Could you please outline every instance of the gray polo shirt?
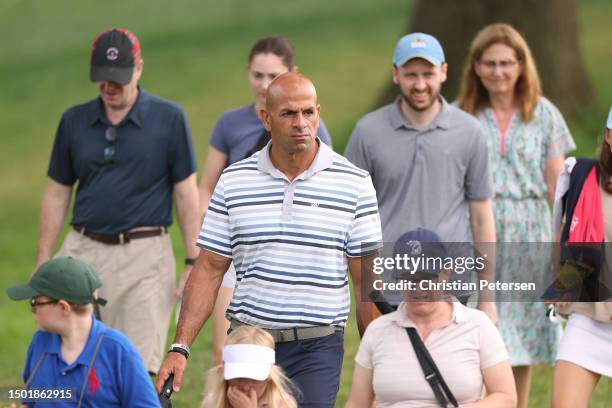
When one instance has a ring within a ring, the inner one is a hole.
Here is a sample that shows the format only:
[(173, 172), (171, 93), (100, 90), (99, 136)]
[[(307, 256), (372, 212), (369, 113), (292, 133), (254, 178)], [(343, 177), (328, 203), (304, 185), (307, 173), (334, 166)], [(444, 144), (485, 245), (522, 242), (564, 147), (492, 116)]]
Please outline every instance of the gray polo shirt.
[(479, 123), (474, 117), (449, 104), (441, 97), (442, 109), (430, 125), (422, 129), (417, 129), (407, 121), (401, 112), (399, 97), (395, 102), (366, 115), (357, 124), (346, 147), (345, 156), (355, 165), (369, 172), (376, 190), (385, 242), (394, 242), (405, 232), (421, 227), (434, 231), (446, 242), (471, 242), (468, 202), (472, 200), (485, 200), (493, 196), (486, 139)]

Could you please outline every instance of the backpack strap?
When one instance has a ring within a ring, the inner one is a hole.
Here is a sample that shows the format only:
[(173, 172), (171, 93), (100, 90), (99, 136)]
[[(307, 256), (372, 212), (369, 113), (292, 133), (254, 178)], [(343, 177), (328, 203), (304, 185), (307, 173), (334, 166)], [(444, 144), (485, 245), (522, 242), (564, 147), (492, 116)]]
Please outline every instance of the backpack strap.
[(265, 129), (264, 129), (259, 138), (256, 144), (251, 149), (247, 151), (245, 155), (242, 159), (245, 159), (251, 156), (255, 153), (257, 152), (267, 145), (267, 144), (271, 139), (271, 134)]
[(603, 252), (601, 247), (595, 244), (586, 245), (585, 243), (568, 244), (568, 240), (574, 212), (586, 180), (593, 167), (596, 168), (598, 180), (600, 176), (597, 167), (597, 160), (586, 158), (578, 158), (575, 165), (571, 172), (568, 191), (563, 198), (563, 212), (565, 220), (560, 240), (561, 244), (561, 248), (560, 260), (562, 265), (573, 262), (586, 265), (592, 270), (582, 278), (581, 289), (577, 292), (575, 301), (588, 302), (600, 301), (605, 299), (599, 283), (599, 277), (601, 264), (603, 260)]
[(41, 365), (47, 353), (43, 351), (41, 355), (37, 361), (27, 381), (24, 386), (24, 388), (28, 389), (28, 388)]
[(102, 343), (102, 341), (106, 333), (105, 329), (100, 335), (97, 341), (94, 351), (90, 360), (87, 367), (87, 373), (85, 377), (84, 381), (82, 385), (80, 396), (78, 403), (77, 408), (81, 408), (86, 388), (89, 381), (90, 374), (94, 363)]
[(572, 170), (570, 176), (570, 182), (568, 190), (563, 199), (563, 213), (566, 221), (561, 236), (561, 242), (566, 242), (569, 238), (569, 232), (574, 211), (582, 190), (585, 181), (593, 167), (597, 164), (597, 160), (586, 158), (579, 158)]

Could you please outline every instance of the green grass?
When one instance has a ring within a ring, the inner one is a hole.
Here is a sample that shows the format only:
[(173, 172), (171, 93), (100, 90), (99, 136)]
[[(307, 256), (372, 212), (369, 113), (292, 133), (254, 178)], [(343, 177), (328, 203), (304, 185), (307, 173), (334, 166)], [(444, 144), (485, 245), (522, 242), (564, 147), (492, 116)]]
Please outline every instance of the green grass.
[[(341, 152), (356, 120), (370, 109), (389, 79), (392, 48), (403, 29), (410, 12), (410, 3), (400, 0), (356, 0), (295, 2), (230, 0), (165, 2), (140, 0), (93, 2), (18, 0), (6, 0), (0, 3), (0, 157), (0, 272), (0, 288), (27, 279), (34, 263), (38, 226), (38, 208), (46, 180), (45, 174), (54, 133), (62, 110), (95, 95), (95, 88), (88, 81), (88, 52), (95, 34), (108, 26), (125, 26), (138, 34), (142, 43), (145, 67), (142, 83), (149, 91), (177, 101), (187, 110), (199, 161), (204, 157), (210, 132), (222, 111), (250, 101), (245, 70), (247, 51), (255, 38), (275, 33), (288, 36), (296, 45), (298, 65), (316, 84), (324, 118), (333, 137), (336, 150)], [(604, 0), (580, 1), (580, 18), (584, 56), (591, 79), (603, 109), (583, 111), (569, 122), (581, 154), (591, 154), (601, 133), (605, 111), (612, 102), (612, 83), (609, 79), (610, 55), (608, 38), (612, 38), (612, 27), (608, 24), (612, 6)], [(12, 302), (0, 294), (0, 358), (0, 386), (19, 385), (27, 344), (36, 327), (25, 304)], [(173, 398), (177, 407), (197, 407), (210, 357), (211, 335), (207, 326), (197, 339), (185, 381), (184, 390)], [(338, 406), (342, 406), (349, 392), (354, 358), (358, 343), (354, 320), (350, 320), (346, 338), (346, 348)], [(548, 406), (551, 378), (550, 370), (543, 367), (536, 370), (532, 395), (532, 407)], [(593, 407), (611, 406), (612, 381), (602, 381), (594, 399)], [(171, 228), (177, 259), (182, 259), (183, 252), (178, 227)]]

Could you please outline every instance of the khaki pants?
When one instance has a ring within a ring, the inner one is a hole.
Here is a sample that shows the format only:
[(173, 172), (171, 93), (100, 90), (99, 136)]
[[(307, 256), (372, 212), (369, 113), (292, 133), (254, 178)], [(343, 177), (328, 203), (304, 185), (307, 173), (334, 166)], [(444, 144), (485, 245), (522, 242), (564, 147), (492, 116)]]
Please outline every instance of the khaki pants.
[(156, 373), (165, 354), (166, 339), (174, 301), (173, 294), (176, 284), (175, 272), (176, 266), (169, 234), (149, 238), (135, 239), (124, 245), (108, 245), (93, 240), (71, 229), (68, 234), (57, 256), (70, 256), (89, 263), (99, 275), (103, 284), (99, 291), (99, 296), (107, 300), (107, 304), (99, 309), (104, 323), (123, 332), (135, 346), (144, 360), (147, 370)]

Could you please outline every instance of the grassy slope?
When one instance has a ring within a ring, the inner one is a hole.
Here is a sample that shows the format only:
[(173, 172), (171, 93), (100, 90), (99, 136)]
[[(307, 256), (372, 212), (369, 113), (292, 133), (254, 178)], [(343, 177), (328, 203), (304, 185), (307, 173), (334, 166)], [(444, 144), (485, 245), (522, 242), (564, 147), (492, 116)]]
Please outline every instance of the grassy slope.
[[(308, 3), (234, 0), (207, 2), (186, 0), (168, 7), (168, 3), (139, 0), (127, 3), (116, 1), (75, 3), (67, 1), (6, 0), (0, 4), (0, 107), (0, 171), (3, 176), (0, 187), (0, 287), (25, 279), (32, 266), (38, 227), (37, 216), (53, 134), (61, 112), (70, 105), (90, 98), (96, 92), (87, 79), (88, 46), (98, 30), (110, 26), (125, 26), (138, 33), (143, 44), (145, 62), (144, 87), (153, 92), (178, 101), (185, 107), (190, 120), (199, 159), (204, 157), (209, 133), (218, 115), (230, 107), (249, 102), (244, 71), (246, 52), (254, 38), (272, 33), (287, 35), (295, 43), (299, 68), (314, 79), (318, 89), (323, 115), (333, 136), (337, 150), (341, 152), (356, 119), (368, 110), (377, 92), (386, 83), (392, 46), (404, 27), (409, 5), (399, 0), (312, 1)], [(609, 106), (612, 98), (612, 85), (603, 64), (610, 64), (609, 44), (604, 40), (612, 36), (606, 17), (612, 7), (602, 0), (584, 1), (581, 14), (585, 60), (603, 106)], [(0, 348), (0, 385), (18, 384), (27, 344), (35, 326), (24, 304), (12, 303), (0, 294), (1, 337)], [(197, 341), (183, 392), (176, 396), (176, 406), (196, 406), (209, 356), (210, 334), (206, 328)], [(602, 111), (585, 113), (571, 124), (582, 154), (591, 153), (601, 128)], [(352, 321), (347, 332), (346, 350), (339, 404), (347, 397), (358, 338)], [(535, 379), (533, 406), (546, 406), (550, 384), (550, 370), (541, 367)], [(599, 406), (605, 406), (604, 396), (612, 394), (612, 383), (608, 380), (598, 391)], [(183, 258), (178, 231), (176, 227), (172, 229), (178, 259)]]

